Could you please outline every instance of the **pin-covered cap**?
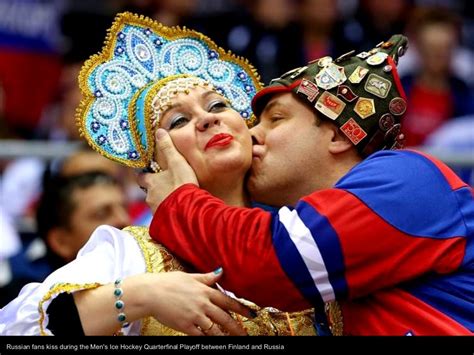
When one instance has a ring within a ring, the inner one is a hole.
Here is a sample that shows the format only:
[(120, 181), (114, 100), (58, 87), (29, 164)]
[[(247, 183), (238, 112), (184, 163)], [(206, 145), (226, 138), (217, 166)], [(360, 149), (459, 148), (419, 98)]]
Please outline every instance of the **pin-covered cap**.
[(408, 46), (407, 38), (402, 35), (394, 35), (388, 41), (379, 43), (376, 47), (368, 51), (357, 54), (353, 51), (345, 54), (334, 60), (327, 56), (313, 61), (302, 67), (294, 69), (271, 81), (269, 85), (257, 93), (253, 100), (252, 105), (254, 113), (259, 116), (271, 97), (277, 93), (292, 92), (305, 103), (314, 109), (320, 118), (333, 121), (358, 149), (362, 156), (366, 156), (378, 150), (385, 149), (395, 149), (403, 146), (400, 122), (406, 110), (406, 97), (396, 69), (399, 57), (403, 56)]

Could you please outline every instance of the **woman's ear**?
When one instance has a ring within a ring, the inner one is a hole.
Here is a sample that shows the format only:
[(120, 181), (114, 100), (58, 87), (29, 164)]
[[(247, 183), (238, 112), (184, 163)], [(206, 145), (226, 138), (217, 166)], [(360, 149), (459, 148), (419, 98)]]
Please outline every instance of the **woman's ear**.
[(352, 143), (343, 132), (341, 132), (339, 128), (333, 124), (331, 124), (331, 130), (332, 138), (329, 144), (329, 152), (333, 154), (339, 154), (347, 151), (353, 148), (354, 146)]

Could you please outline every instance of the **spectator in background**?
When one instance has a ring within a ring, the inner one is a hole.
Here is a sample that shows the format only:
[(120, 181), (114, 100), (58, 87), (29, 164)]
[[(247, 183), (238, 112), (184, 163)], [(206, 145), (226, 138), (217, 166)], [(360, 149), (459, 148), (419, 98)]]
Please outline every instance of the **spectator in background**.
[(103, 157), (86, 146), (81, 150), (75, 153), (73, 158), (67, 159), (62, 163), (61, 170), (62, 175), (67, 176), (76, 175), (85, 171), (90, 171), (97, 170), (108, 174), (118, 180), (123, 187), (126, 195), (128, 210), (131, 220), (131, 224), (135, 226), (148, 226), (151, 220), (152, 216), (151, 212), (144, 200), (145, 196), (144, 192), (137, 186), (135, 173), (131, 169), (127, 169), (120, 165), (110, 160)]
[(0, 289), (0, 306), (4, 305), (17, 295), (23, 285), (30, 282), (41, 281), (51, 272), (74, 258), (78, 251), (85, 243), (96, 227), (103, 224), (107, 224), (122, 228), (131, 223), (126, 204), (126, 195), (116, 178), (121, 175), (118, 165), (90, 150), (86, 151), (82, 150), (67, 158), (56, 174), (51, 174), (50, 168), (45, 171), (41, 195), (36, 205), (36, 222), (39, 238), (28, 241), (21, 252), (9, 259), (9, 266), (12, 271), (11, 276)]
[(104, 224), (114, 226), (120, 229), (130, 224), (130, 220), (127, 213), (125, 196), (117, 181), (111, 176), (99, 171), (92, 171), (76, 175), (51, 177), (45, 183), (43, 193), (38, 205), (37, 214), (37, 227), (39, 236), (44, 240), (48, 251), (47, 255), (49, 263), (53, 270), (74, 259), (77, 253), (86, 242), (97, 226)]
[(402, 77), (402, 82), (407, 94), (409, 107), (405, 121), (404, 131), (406, 135), (406, 146), (413, 146), (422, 145), (430, 134), (453, 117), (468, 115), (474, 112), (474, 104), (472, 94), (464, 80), (455, 76), (452, 70), (455, 50), (460, 45), (460, 19), (454, 14), (445, 9), (437, 8), (420, 8), (415, 11), (409, 25), (409, 31), (418, 53), (420, 65), (417, 71)]
[(82, 145), (81, 148), (70, 157), (62, 162), (60, 169), (60, 174), (67, 177), (82, 174), (91, 171), (98, 171), (109, 175), (121, 182), (124, 169), (118, 164), (110, 160), (105, 158), (85, 145)]

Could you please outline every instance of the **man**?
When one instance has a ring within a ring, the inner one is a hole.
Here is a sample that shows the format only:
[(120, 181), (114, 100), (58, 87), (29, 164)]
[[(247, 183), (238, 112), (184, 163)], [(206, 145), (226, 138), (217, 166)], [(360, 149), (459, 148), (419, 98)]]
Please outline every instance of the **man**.
[[(147, 200), (156, 210), (149, 233), (176, 255), (202, 271), (221, 265), (226, 272), (221, 284), (239, 296), (286, 310), (302, 309), (312, 303), (319, 315), (318, 324), (323, 331), (329, 327), (333, 332), (356, 335), (471, 334), (474, 328), (473, 309), (474, 203), (471, 189), (444, 165), (435, 159), (412, 151), (392, 151), (402, 146), (401, 119), (407, 107), (395, 64), (406, 49), (406, 37), (395, 36), (370, 51), (353, 56), (351, 52), (335, 60), (324, 58), (285, 74), (256, 95), (252, 106), (260, 122), (251, 130), (255, 140), (253, 164), (247, 187), (257, 202), (280, 206), (286, 204), (295, 208), (282, 207), (276, 213), (230, 207), (196, 187), (191, 169), (174, 149), (169, 137), (162, 129), (157, 131), (159, 159), (165, 172), (141, 177), (139, 183), (148, 190)], [(323, 306), (330, 304), (329, 322), (324, 319)], [(180, 248), (191, 243), (193, 248)], [(342, 308), (335, 307), (335, 299)]]
[(114, 226), (118, 228), (123, 228), (128, 225), (130, 221), (126, 207), (125, 195), (118, 183), (113, 177), (102, 172), (91, 171), (77, 175), (53, 177), (46, 184), (37, 211), (38, 233), (45, 242), (52, 258), (54, 256), (53, 270), (73, 260), (80, 249), (87, 241), (94, 230), (100, 225), (105, 224)]
[[(126, 207), (126, 196), (119, 184), (113, 177), (103, 172), (95, 171), (83, 172), (79, 174), (65, 176), (67, 170), (62, 170), (60, 175), (47, 178), (44, 183), (43, 192), (38, 203), (37, 214), (37, 228), (38, 234), (46, 247), (46, 256), (33, 261), (27, 260), (28, 255), (22, 253), (10, 261), (13, 272), (13, 281), (1, 288), (0, 305), (4, 305), (17, 296), (22, 287), (29, 282), (41, 281), (54, 270), (73, 260), (78, 252), (87, 241), (92, 233), (99, 225), (106, 224), (121, 228), (129, 225), (130, 221)], [(94, 154), (102, 159), (107, 160), (96, 154)]]

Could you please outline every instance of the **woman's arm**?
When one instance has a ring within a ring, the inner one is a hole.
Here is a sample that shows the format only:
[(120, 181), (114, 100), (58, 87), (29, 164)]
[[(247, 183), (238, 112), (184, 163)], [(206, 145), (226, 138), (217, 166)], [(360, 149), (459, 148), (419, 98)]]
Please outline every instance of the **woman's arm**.
[[(120, 275), (124, 277), (141, 274), (147, 270), (140, 248), (134, 238), (127, 233), (108, 226), (102, 226), (96, 229), (89, 240), (79, 253), (75, 260), (53, 272), (41, 283), (32, 283), (25, 286), (17, 297), (0, 310), (0, 335), (54, 335), (49, 328), (49, 307), (59, 295), (92, 289), (111, 283)], [(139, 334), (140, 324), (136, 323), (130, 330), (131, 334)]]
[[(217, 290), (209, 287), (215, 283), (222, 273), (194, 274), (189, 274), (181, 272), (171, 272), (159, 274), (148, 273), (132, 276), (123, 280), (120, 286), (123, 292), (120, 300), (124, 302), (124, 307), (121, 312), (126, 313), (127, 323), (149, 316), (155, 317), (158, 321), (167, 326), (190, 335), (222, 335), (224, 331), (232, 335), (246, 335), (245, 331), (232, 318), (225, 310), (230, 310), (241, 314), (246, 317), (250, 317), (250, 312), (246, 307)], [(114, 296), (115, 284), (108, 284), (95, 289), (82, 291), (74, 293), (74, 298), (80, 317), (85, 335), (110, 335), (120, 330), (122, 324), (116, 319), (119, 313), (114, 305), (118, 298)], [(220, 326), (213, 326), (213, 323)]]
[[(124, 310), (130, 323), (149, 315), (166, 325), (189, 334), (203, 334), (196, 326), (206, 329), (210, 326), (212, 321), (220, 325), (231, 334), (243, 334), (228, 314), (218, 307), (240, 313), (248, 317), (248, 310), (240, 304), (207, 285), (214, 285), (217, 275), (209, 274), (195, 275), (178, 272), (154, 274), (147, 273), (144, 259), (137, 243), (129, 234), (111, 227), (103, 226), (96, 230), (87, 244), (80, 252), (77, 259), (54, 272), (42, 283), (35, 283), (25, 286), (20, 295), (0, 311), (0, 335), (52, 335), (56, 332), (49, 329), (49, 320), (56, 321), (61, 331), (69, 332), (82, 326), (85, 334), (112, 334), (120, 328), (115, 307), (114, 282), (120, 276), (122, 280)], [(72, 293), (75, 297), (81, 323), (71, 328), (71, 313), (76, 312), (71, 301), (64, 312), (48, 308), (60, 294)], [(133, 322), (125, 333), (139, 335), (141, 326), (140, 322)], [(219, 333), (218, 327), (213, 327), (207, 334)], [(62, 317), (66, 317), (68, 322), (63, 322)], [(63, 324), (68, 325), (65, 330)]]

